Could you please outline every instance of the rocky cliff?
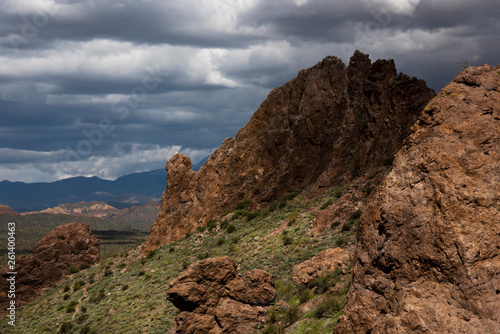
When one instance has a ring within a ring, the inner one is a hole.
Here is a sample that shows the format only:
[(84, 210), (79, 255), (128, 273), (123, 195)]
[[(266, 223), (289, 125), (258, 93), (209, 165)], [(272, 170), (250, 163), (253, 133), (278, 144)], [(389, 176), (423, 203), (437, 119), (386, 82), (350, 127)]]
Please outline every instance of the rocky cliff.
[(411, 127), (424, 107), (435, 94), (424, 82), (398, 73), (392, 60), (378, 60), (372, 64), (367, 55), (356, 51), (347, 67), (337, 57), (328, 57), (312, 68), (300, 71), (297, 77), (283, 86), (273, 90), (254, 114), (248, 124), (238, 132), (235, 138), (227, 138), (197, 173), (192, 170), (190, 159), (178, 153), (166, 163), (168, 188), (161, 199), (161, 209), (143, 250), (143, 254), (176, 240), (227, 210), (232, 209), (243, 199), (250, 199), (253, 207), (262, 207), (286, 194), (312, 185), (311, 194), (321, 193), (322, 188), (346, 183), (364, 169), (379, 165), (397, 152)]
[[(39, 242), (35, 245), (31, 256), (23, 256), (16, 259), (15, 271), (17, 271), (15, 287), (16, 303), (18, 307), (38, 297), (44, 289), (52, 286), (71, 272), (70, 265), (75, 270), (96, 264), (100, 261), (99, 242), (87, 223), (71, 223), (59, 226), (54, 230), (50, 232)], [(7, 294), (10, 282), (5, 279), (12, 276), (6, 273), (14, 271), (5, 266), (0, 272), (2, 279), (0, 283), (0, 316), (5, 315), (6, 308), (10, 300)]]
[(354, 278), (343, 315), (334, 333), (500, 333), (500, 84), (500, 67), (483, 66), (468, 69), (455, 78), (425, 109), (423, 115), (413, 128), (403, 147), (395, 158), (393, 169), (379, 188), (369, 208), (362, 216), (357, 236)]

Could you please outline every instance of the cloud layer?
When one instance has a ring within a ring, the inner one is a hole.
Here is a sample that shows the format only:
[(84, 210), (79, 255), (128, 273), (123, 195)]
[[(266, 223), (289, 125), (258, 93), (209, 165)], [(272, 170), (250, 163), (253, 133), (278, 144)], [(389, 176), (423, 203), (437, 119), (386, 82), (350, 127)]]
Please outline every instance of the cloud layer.
[(76, 175), (95, 175), (111, 179), (135, 171), (161, 168), (176, 149), (191, 154), (194, 161), (218, 147), (225, 137), (232, 136), (244, 125), (271, 89), (295, 77), (299, 70), (313, 65), (328, 55), (336, 55), (346, 62), (356, 48), (369, 53), (372, 59), (394, 58), (399, 71), (424, 79), (437, 91), (458, 73), (457, 62), (498, 64), (500, 57), (500, 8), (496, 0), (467, 1), (461, 0), (353, 0), (349, 1), (299, 0), (264, 1), (260, 0), (187, 0), (182, 2), (151, 0), (94, 1), (90, 0), (4, 0), (0, 5), (0, 174), (0, 180), (49, 181)]

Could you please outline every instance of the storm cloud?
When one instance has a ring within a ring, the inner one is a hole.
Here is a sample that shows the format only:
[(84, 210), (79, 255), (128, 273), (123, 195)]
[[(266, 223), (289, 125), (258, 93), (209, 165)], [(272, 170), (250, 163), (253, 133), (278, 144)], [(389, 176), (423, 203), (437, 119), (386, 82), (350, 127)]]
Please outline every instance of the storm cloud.
[(188, 154), (195, 163), (211, 152), (246, 123), (270, 90), (294, 78), (300, 69), (312, 66), (328, 55), (336, 55), (346, 63), (356, 48), (369, 54), (372, 59), (393, 58), (400, 72), (426, 80), (429, 86), (438, 91), (454, 77), (463, 63), (476, 65), (500, 63), (500, 7), (497, 0), (464, 1), (460, 0), (362, 0), (340, 1), (312, 0), (229, 0), (207, 1), (202, 0), (170, 1), (148, 0), (94, 1), (64, 0), (3, 0), (0, 5), (0, 179), (23, 182), (48, 181), (79, 175), (93, 175), (110, 179), (132, 172), (163, 168), (167, 159), (177, 151)]

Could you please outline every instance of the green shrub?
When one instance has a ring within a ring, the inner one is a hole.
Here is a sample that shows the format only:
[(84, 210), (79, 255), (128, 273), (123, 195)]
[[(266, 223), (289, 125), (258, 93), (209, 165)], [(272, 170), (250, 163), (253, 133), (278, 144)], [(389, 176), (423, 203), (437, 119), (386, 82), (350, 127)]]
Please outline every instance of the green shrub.
[(77, 266), (73, 264), (72, 264), (70, 265), (69, 265), (67, 269), (70, 274), (78, 273), (80, 270), (81, 269)]
[(76, 309), (76, 307), (78, 304), (78, 302), (76, 301), (71, 301), (66, 305), (65, 309), (66, 307), (66, 313), (74, 313)]
[(295, 305), (290, 306), (285, 315), (285, 320), (288, 326), (293, 324), (299, 320), (300, 318), (300, 310), (298, 305), (297, 304), (293, 304)]
[(189, 239), (191, 237), (192, 233), (191, 232), (187, 232), (185, 235), (185, 239)]
[(89, 334), (91, 333), (91, 329), (89, 325), (87, 324), (85, 325), (80, 329), (79, 334)]
[(258, 217), (260, 215), (260, 211), (256, 210), (258, 211), (250, 212), (249, 211), (246, 215), (248, 223), (249, 222), (254, 219)]
[(108, 269), (106, 269), (104, 273), (104, 276), (109, 276), (113, 273), (112, 270)]
[(184, 259), (182, 263), (182, 267), (185, 271), (191, 263), (189, 261), (185, 260)]
[(83, 264), (80, 268), (80, 270), (84, 270), (90, 268), (90, 265), (88, 264)]
[(317, 305), (313, 312), (314, 317), (319, 318), (326, 316), (332, 316), (336, 314), (342, 310), (345, 304), (345, 295), (339, 296), (333, 295), (328, 293), (322, 301)]
[(337, 227), (341, 224), (340, 221), (334, 221), (336, 222), (332, 222), (331, 225), (331, 229), (335, 229)]
[(291, 237), (287, 235), (283, 235), (283, 245), (285, 246), (290, 245), (294, 242), (293, 241), (292, 237)]
[(174, 247), (170, 247), (169, 249), (169, 253), (173, 253), (175, 250), (175, 248)]
[(289, 201), (293, 199), (301, 193), (301, 191), (299, 190), (292, 192), (286, 195), (282, 198), (282, 201)]
[(61, 235), (57, 237), (61, 240), (65, 240), (66, 238), (66, 236), (65, 235)]
[(129, 286), (127, 285), (129, 284), (126, 284), (122, 286), (122, 291), (123, 291), (127, 290)]
[(155, 255), (157, 251), (158, 250), (152, 250), (147, 254), (146, 258), (149, 259), (153, 258)]
[(344, 188), (336, 188), (332, 189), (329, 193), (330, 195), (336, 197), (334, 198), (339, 198), (344, 194), (345, 190)]
[(242, 202), (238, 203), (235, 209), (236, 210), (245, 210), (249, 207), (250, 203), (250, 200), (248, 199), (244, 199)]
[(341, 237), (340, 236), (337, 240), (336, 238), (335, 245), (338, 247), (344, 247), (348, 242), (345, 238)]
[(138, 275), (139, 276), (144, 276), (145, 275), (145, 271), (143, 270), (139, 272)]
[(310, 289), (305, 289), (300, 293), (299, 298), (299, 304), (303, 304), (310, 300), (311, 298)]
[(288, 281), (281, 280), (277, 280), (275, 283), (275, 288), (277, 300), (278, 299), (288, 302), (298, 293), (297, 288), (292, 282)]
[(64, 292), (68, 292), (70, 290), (70, 286), (69, 285), (65, 285), (63, 291)]
[(69, 322), (63, 322), (60, 327), (58, 333), (68, 333), (72, 330), (74, 326), (73, 323)]
[(295, 210), (291, 212), (290, 212), (287, 217), (289, 221), (288, 224), (289, 227), (295, 223), (299, 213), (299, 212)]
[(82, 323), (86, 321), (89, 317), (89, 315), (87, 314), (80, 314), (76, 319), (76, 320), (78, 323)]
[(70, 296), (69, 294), (64, 294), (63, 296), (63, 300), (67, 300)]
[(329, 205), (333, 204), (333, 199), (328, 199), (326, 202), (321, 205), (320, 210), (322, 210), (326, 209)]
[(206, 230), (206, 226), (198, 226), (196, 230), (198, 233), (202, 233)]
[(346, 222), (342, 225), (341, 230), (343, 232), (347, 232), (351, 230), (352, 226), (352, 221), (347, 221), (349, 222)]
[(201, 252), (203, 253), (198, 253), (197, 256), (198, 259), (201, 260), (205, 259), (209, 257), (209, 253), (207, 252)]
[(229, 224), (226, 229), (227, 234), (228, 233), (232, 233), (236, 231), (236, 227), (232, 224)]
[(79, 290), (86, 284), (85, 281), (82, 280), (78, 280), (74, 282), (73, 287), (73, 291), (75, 292)]
[(240, 239), (239, 237), (234, 235), (235, 236), (231, 236), (230, 241), (231, 244), (236, 244), (238, 243)]
[(216, 244), (218, 246), (220, 246), (224, 244), (225, 242), (225, 238), (221, 237), (217, 239)]
[(334, 287), (340, 280), (340, 275), (342, 271), (343, 270), (339, 267), (334, 271), (329, 271), (324, 273), (319, 277), (317, 277), (310, 282), (308, 286), (312, 289), (316, 287), (317, 288), (316, 292), (319, 294), (322, 294), (326, 292), (330, 287)]
[(360, 218), (362, 214), (362, 211), (361, 210), (357, 210), (353, 212), (349, 218), (349, 220), (355, 220)]
[(211, 220), (207, 222), (207, 228), (210, 232), (217, 227), (217, 220)]

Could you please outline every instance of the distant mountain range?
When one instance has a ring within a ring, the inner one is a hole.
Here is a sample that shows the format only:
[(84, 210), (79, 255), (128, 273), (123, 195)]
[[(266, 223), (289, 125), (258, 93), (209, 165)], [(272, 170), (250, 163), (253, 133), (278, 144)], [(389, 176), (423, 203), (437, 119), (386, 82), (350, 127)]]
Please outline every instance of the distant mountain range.
[(9, 206), (17, 212), (38, 211), (57, 206), (62, 203), (71, 203), (97, 201), (101, 201), (120, 209), (137, 205), (141, 205), (153, 200), (159, 200), (166, 186), (166, 172), (162, 169), (146, 172), (129, 174), (112, 181), (106, 180), (96, 177), (75, 177), (48, 183), (28, 183), (4, 181), (0, 182), (0, 203)]
[[(0, 204), (7, 205), (17, 212), (39, 211), (55, 207), (64, 203), (70, 203), (100, 201), (119, 209), (127, 208), (136, 205), (143, 205), (153, 200), (158, 202), (166, 186), (166, 173), (164, 169), (150, 171), (125, 175), (120, 177), (113, 181), (105, 180), (98, 177), (75, 177), (48, 183), (43, 182), (37, 183), (31, 183), (4, 181), (0, 182)], [(193, 170), (198, 170), (208, 158), (207, 157), (193, 166)]]

